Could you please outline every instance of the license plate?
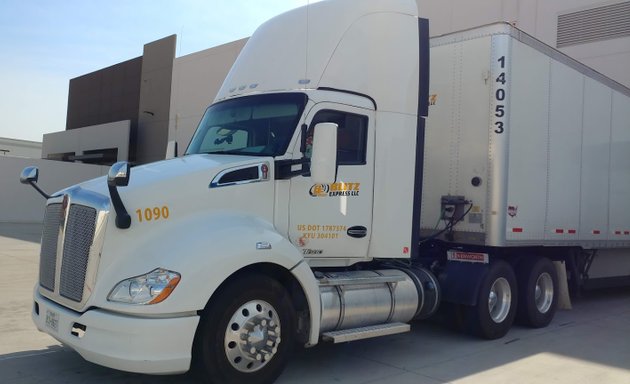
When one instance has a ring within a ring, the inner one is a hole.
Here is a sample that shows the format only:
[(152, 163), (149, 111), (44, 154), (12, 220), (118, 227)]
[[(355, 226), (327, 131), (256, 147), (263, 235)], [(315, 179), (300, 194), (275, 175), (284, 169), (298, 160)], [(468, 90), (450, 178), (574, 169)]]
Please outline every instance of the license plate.
[(59, 321), (59, 314), (55, 312), (50, 310), (46, 310), (46, 326), (56, 332), (58, 331)]

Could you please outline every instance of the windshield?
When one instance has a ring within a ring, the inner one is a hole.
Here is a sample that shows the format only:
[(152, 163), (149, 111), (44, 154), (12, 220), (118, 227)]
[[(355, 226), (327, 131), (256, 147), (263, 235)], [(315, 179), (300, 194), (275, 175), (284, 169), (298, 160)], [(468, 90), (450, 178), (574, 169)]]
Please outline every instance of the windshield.
[(306, 95), (299, 93), (282, 93), (251, 96), (228, 100), (213, 105), (208, 108), (190, 144), (186, 154), (197, 154), (201, 153), (216, 154), (235, 154), (265, 156), (278, 156), (284, 154), (307, 101)]

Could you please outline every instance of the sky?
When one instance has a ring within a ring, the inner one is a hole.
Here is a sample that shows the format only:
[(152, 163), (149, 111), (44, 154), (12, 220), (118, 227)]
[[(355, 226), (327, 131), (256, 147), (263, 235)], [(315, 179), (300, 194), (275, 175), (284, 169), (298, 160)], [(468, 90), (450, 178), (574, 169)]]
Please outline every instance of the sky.
[(74, 78), (142, 55), (144, 44), (177, 33), (177, 57), (250, 36), (261, 23), (280, 13), (306, 4), (307, 0), (67, 0), (0, 0), (0, 137), (37, 141), (42, 141), (42, 134), (65, 130), (69, 80)]

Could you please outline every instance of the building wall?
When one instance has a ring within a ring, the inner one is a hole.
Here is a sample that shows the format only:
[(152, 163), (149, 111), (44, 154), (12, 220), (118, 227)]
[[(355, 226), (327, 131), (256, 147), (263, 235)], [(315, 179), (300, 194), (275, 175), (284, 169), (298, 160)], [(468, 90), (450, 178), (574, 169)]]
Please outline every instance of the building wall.
[(39, 180), (38, 185), (45, 191), (50, 194), (77, 183), (107, 174), (108, 167), (96, 165), (69, 163), (39, 159), (30, 159), (0, 156), (0, 180), (2, 180), (2, 188), (0, 188), (0, 222), (25, 223), (39, 223), (43, 221), (46, 200), (29, 185), (20, 184), (19, 179), (22, 169), (28, 166), (37, 166), (39, 170)]
[(41, 152), (42, 158), (51, 160), (76, 161), (87, 163), (110, 165), (117, 161), (124, 161), (128, 160), (131, 126), (130, 120), (122, 121), (45, 134)]
[[(131, 133), (129, 139), (129, 152), (123, 156), (136, 163), (146, 163), (163, 159), (167, 143), (173, 66), (175, 56), (176, 36), (172, 35), (145, 45), (142, 56), (70, 80), (66, 131), (99, 125), (104, 129), (111, 127), (108, 123), (130, 120)], [(91, 150), (83, 145), (82, 150)]]
[(206, 108), (211, 104), (236, 58), (248, 39), (242, 39), (233, 42), (201, 51), (175, 59), (171, 94), (170, 115), (168, 139), (177, 141), (180, 155), (184, 152)]
[[(630, 3), (626, 0), (506, 0), (417, 0), (420, 16), (430, 19), (430, 35), (435, 36), (481, 25), (502, 21), (511, 22), (518, 28), (557, 49), (558, 17), (565, 14), (613, 4)], [(560, 51), (578, 60), (627, 87), (630, 87), (630, 34), (625, 36), (569, 46), (561, 47)]]
[(23, 140), (4, 138), (0, 138), (0, 156), (22, 157), (38, 159), (42, 157), (42, 143), (38, 142)]
[(115, 121), (130, 120), (134, 128), (137, 123), (140, 94), (142, 63), (142, 57), (138, 57), (79, 77), (70, 80), (67, 113), (66, 130), (107, 123)]
[(150, 43), (144, 46), (138, 116), (138, 123), (135, 140), (132, 144), (132, 151), (131, 160), (140, 163), (146, 163), (164, 159), (168, 138), (171, 92), (171, 87), (176, 46), (176, 34)]

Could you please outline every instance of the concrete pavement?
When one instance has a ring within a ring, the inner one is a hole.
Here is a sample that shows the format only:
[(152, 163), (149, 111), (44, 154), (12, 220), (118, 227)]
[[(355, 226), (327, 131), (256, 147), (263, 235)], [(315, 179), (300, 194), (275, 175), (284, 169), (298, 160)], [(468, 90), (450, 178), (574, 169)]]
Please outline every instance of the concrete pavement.
[[(616, 289), (589, 293), (574, 303), (572, 311), (559, 311), (549, 328), (535, 330), (515, 326), (502, 340), (485, 341), (457, 333), (435, 322), (416, 322), (409, 333), (339, 345), (322, 345), (306, 350), (298, 351), (277, 384), (340, 383), (344, 384), (375, 383), (404, 384), (409, 383), (551, 383), (589, 384), (594, 382), (630, 384), (630, 289)], [(72, 350), (62, 346), (51, 337), (36, 330), (30, 319), (32, 288), (37, 279), (40, 229), (37, 225), (0, 224), (0, 377), (0, 383), (149, 383), (194, 382), (190, 375), (159, 377), (126, 373), (98, 366), (84, 360)]]

